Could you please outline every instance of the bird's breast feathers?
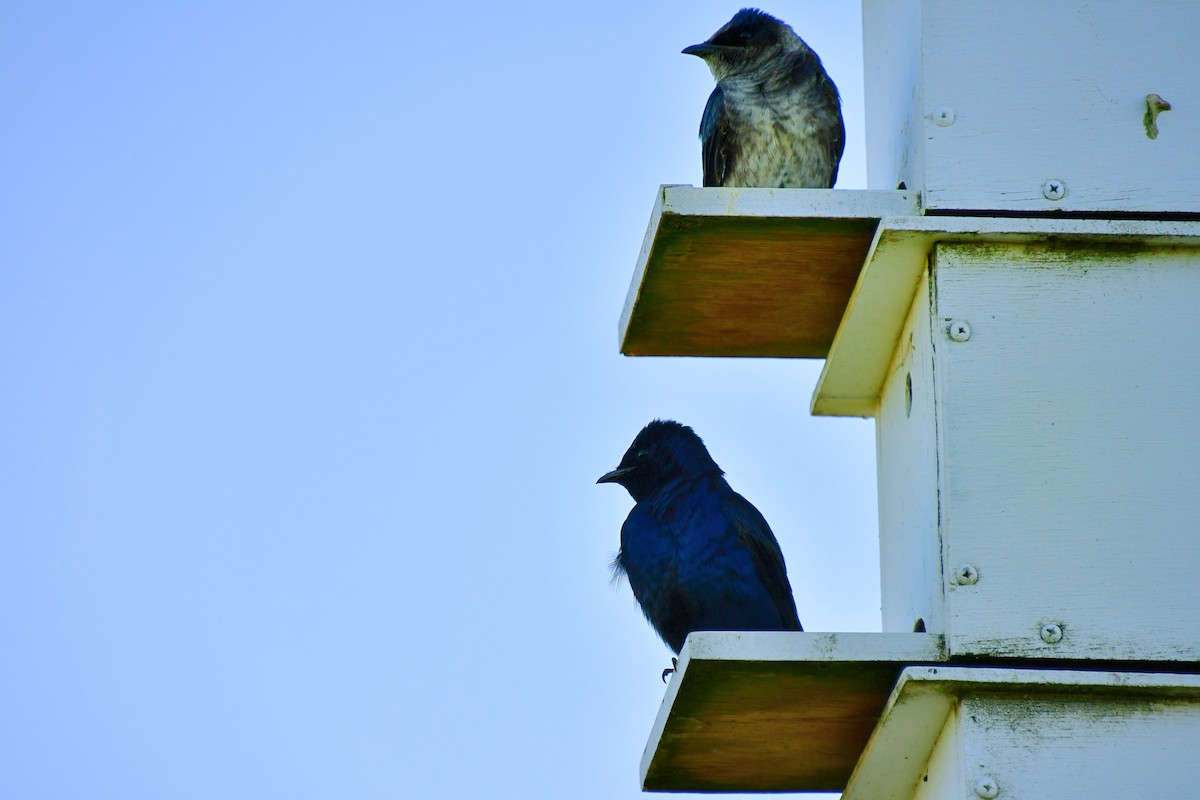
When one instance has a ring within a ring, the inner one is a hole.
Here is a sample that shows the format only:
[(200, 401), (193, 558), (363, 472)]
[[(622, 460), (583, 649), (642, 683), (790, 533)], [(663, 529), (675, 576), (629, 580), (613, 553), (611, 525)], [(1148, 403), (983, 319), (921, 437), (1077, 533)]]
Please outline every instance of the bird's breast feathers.
[(674, 565), (702, 563), (718, 556), (721, 549), (733, 544), (736, 540), (728, 526), (724, 505), (731, 490), (722, 491), (706, 484), (689, 491), (670, 493), (637, 505), (631, 511), (622, 529), (621, 546), (624, 561), (638, 564), (651, 576), (659, 575), (664, 571), (674, 572)]
[(824, 135), (830, 127), (829, 114), (807, 99), (806, 94), (793, 91), (763, 92), (756, 88), (736, 85), (724, 87), (725, 112), (729, 120), (729, 127), (736, 132), (737, 151), (732, 172), (726, 179), (726, 185), (826, 187), (834, 165)]

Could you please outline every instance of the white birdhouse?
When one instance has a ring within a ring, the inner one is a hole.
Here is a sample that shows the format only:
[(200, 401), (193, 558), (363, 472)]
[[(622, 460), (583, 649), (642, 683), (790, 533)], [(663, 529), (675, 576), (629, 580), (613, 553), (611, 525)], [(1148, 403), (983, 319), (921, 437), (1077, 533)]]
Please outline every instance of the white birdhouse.
[(694, 632), (685, 644), (642, 764), (643, 787), (654, 790), (843, 791), (848, 799), (1179, 797), (1194, 795), (1189, 756), (1200, 750), (1200, 217), (1200, 82), (1194, 77), (1200, 2), (864, 0), (870, 191), (661, 188), (621, 321), (622, 352), (632, 355), (826, 357), (812, 413), (876, 418), (883, 613), (881, 634)]
[(1196, 37), (1200, 29), (1200, 4), (1192, 0), (1049, 2), (1045, 0), (863, 0), (869, 180), (872, 188), (894, 189), (901, 183), (922, 193), (928, 211), (985, 210), (1012, 212), (1200, 212), (1200, 166), (1195, 137), (1200, 125), (1200, 83), (1196, 79)]

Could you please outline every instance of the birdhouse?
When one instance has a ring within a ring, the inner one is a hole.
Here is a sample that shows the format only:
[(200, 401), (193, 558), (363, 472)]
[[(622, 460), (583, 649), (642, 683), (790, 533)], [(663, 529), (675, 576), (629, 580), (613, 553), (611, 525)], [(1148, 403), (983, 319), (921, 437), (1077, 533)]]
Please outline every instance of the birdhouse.
[(669, 790), (844, 790), (846, 798), (1189, 796), (1187, 758), (1200, 749), (1200, 427), (1195, 408), (1200, 399), (1200, 158), (1200, 90), (1194, 86), (1190, 38), (1200, 29), (1200, 3), (864, 1), (870, 191), (661, 188), (621, 322), (622, 351), (632, 355), (789, 356), (827, 359), (810, 407), (814, 414), (876, 419), (882, 602), (881, 634), (698, 633), (689, 638), (641, 767), (645, 788)]
[(876, 418), (884, 630), (924, 630), (945, 634), (948, 654), (968, 656), (1180, 662), (1200, 662), (1200, 584), (1190, 578), (1200, 567), (1196, 530), (1200, 512), (1200, 424), (1190, 410), (1200, 397), (1200, 374), (1190, 350), (1200, 338), (1200, 320), (1190, 311), (1200, 300), (1200, 222), (930, 217), (882, 223), (812, 400), (815, 414), (872, 416)]
[(1068, 2), (949, 0), (863, 0), (869, 180), (873, 187), (919, 190), (930, 213), (957, 210), (1060, 213), (1200, 213), (1200, 159), (1196, 158), (1195, 132), (1200, 126), (1200, 85), (1194, 79), (1195, 37), (1200, 28), (1200, 5), (1191, 0)]

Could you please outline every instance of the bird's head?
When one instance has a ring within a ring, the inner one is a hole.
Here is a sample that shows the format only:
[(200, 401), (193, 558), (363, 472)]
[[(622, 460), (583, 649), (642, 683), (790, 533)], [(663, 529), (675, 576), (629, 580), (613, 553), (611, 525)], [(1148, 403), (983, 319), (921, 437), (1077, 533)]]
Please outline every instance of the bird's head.
[(730, 76), (754, 71), (785, 52), (805, 47), (804, 43), (794, 32), (791, 27), (774, 17), (757, 9), (747, 8), (736, 13), (731, 20), (722, 27), (705, 42), (687, 47), (682, 52), (700, 57), (706, 62), (716, 80), (720, 81)]
[(648, 497), (673, 480), (694, 477), (707, 473), (723, 474), (719, 466), (713, 461), (700, 437), (689, 427), (670, 420), (654, 420), (643, 428), (626, 452), (617, 468), (600, 477), (596, 483), (617, 483), (625, 487), (637, 503)]

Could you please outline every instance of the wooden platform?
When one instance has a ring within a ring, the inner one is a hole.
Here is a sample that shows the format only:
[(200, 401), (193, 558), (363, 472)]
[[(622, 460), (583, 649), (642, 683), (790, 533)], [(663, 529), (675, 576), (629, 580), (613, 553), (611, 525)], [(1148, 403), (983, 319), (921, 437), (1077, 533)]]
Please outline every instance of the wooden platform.
[(776, 357), (823, 358), (828, 352), (882, 217), (919, 214), (917, 193), (897, 191), (846, 191), (803, 189), (739, 189), (662, 186), (659, 192), (620, 321), (620, 350), (626, 355)]
[(859, 759), (904, 665), (939, 663), (945, 659), (941, 637), (929, 634), (702, 632), (689, 636), (654, 726), (641, 766), (644, 791), (842, 791)]

